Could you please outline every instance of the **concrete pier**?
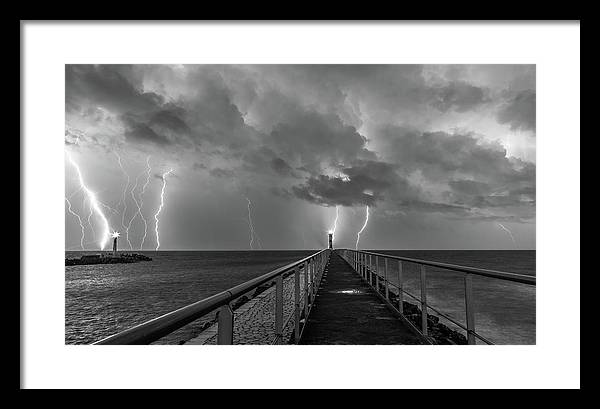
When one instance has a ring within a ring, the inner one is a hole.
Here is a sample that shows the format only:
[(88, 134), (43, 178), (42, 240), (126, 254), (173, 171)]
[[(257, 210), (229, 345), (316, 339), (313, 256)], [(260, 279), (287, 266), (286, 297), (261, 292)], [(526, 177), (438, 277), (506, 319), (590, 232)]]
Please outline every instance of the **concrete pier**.
[(364, 282), (357, 273), (352, 270), (351, 266), (333, 251), (324, 273), (314, 306), (301, 339), (301, 344), (314, 344), (318, 345), (337, 344), (363, 345), (384, 344), (423, 344), (422, 338), (415, 334), (382, 302), (373, 289)]
[[(336, 344), (362, 345), (445, 344), (494, 344), (476, 330), (471, 280), (473, 275), (526, 285), (535, 285), (535, 276), (483, 269), (358, 250), (327, 248), (231, 288), (100, 340), (93, 344), (148, 344), (210, 313), (220, 312), (219, 319), (187, 344), (281, 344), (292, 343), (321, 345)], [(445, 269), (463, 274), (464, 288), (465, 324), (427, 303), (427, 268)], [(403, 266), (407, 263), (419, 265), (420, 295), (411, 294), (404, 289)], [(440, 316), (465, 332), (466, 336), (440, 322)], [(251, 300), (235, 307), (236, 302), (254, 292)], [(391, 263), (396, 263), (397, 269), (389, 268)], [(395, 281), (390, 279), (389, 274), (395, 274)]]

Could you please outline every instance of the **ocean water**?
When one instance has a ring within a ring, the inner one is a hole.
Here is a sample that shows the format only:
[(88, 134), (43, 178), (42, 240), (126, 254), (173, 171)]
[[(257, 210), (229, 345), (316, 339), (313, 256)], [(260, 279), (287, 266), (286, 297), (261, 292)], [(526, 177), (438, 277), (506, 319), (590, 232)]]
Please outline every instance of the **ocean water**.
[[(173, 310), (202, 299), (313, 253), (309, 250), (292, 251), (142, 251), (154, 260), (150, 262), (65, 267), (65, 344), (88, 344)], [(535, 344), (535, 287), (476, 277), (473, 281), (476, 315), (476, 330), (498, 344)], [(378, 252), (490, 269), (535, 275), (535, 251), (403, 251), (375, 250)], [(428, 268), (428, 302), (464, 323), (464, 298), (462, 274)], [(200, 326), (209, 316), (174, 332), (156, 343), (176, 344), (196, 336)], [(405, 290), (419, 296), (418, 272), (416, 266), (406, 265), (404, 269)], [(66, 257), (76, 257), (94, 252), (66, 252)], [(389, 269), (390, 279), (394, 281), (394, 266), (390, 262)]]
[[(473, 276), (472, 283), (475, 312), (475, 328), (477, 333), (496, 344), (521, 345), (536, 344), (536, 287), (532, 286), (484, 277)], [(535, 276), (535, 250), (416, 250), (412, 251), (386, 250), (372, 250), (375, 252), (413, 258)], [(466, 326), (464, 294), (464, 274), (434, 267), (426, 267), (427, 303)], [(420, 299), (420, 265), (403, 262), (404, 290)], [(397, 283), (398, 262), (388, 262), (388, 277), (392, 283)], [(440, 317), (442, 323), (462, 333), (462, 329), (444, 318)], [(409, 297), (404, 297), (407, 302), (418, 303)]]

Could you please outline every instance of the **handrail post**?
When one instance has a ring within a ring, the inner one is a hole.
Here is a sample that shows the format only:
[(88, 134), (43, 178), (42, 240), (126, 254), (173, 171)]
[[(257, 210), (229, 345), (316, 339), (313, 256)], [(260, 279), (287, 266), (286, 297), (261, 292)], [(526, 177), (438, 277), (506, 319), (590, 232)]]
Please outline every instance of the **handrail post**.
[(307, 265), (307, 269), (310, 283), (309, 290), (309, 302), (312, 307), (313, 299), (314, 279), (312, 273), (312, 267), (313, 263), (312, 260), (308, 260)]
[(299, 268), (297, 265), (294, 269), (294, 303), (295, 307), (294, 311), (295, 331), (295, 335), (294, 339), (297, 344), (299, 342), (300, 332), (300, 275)]
[(401, 260), (399, 260), (398, 263), (398, 308), (400, 313), (403, 314), (403, 264)]
[(427, 324), (427, 306), (426, 283), (426, 269), (425, 265), (421, 265), (420, 272), (421, 296), (421, 300), (422, 322), (422, 332), (425, 337), (428, 333)]
[(217, 345), (233, 345), (233, 327), (234, 317), (233, 312), (229, 304), (221, 306), (218, 313), (218, 324)]
[(314, 302), (316, 291), (316, 279), (315, 268), (316, 266), (314, 260), (311, 260), (311, 268), (312, 282), (311, 293), (312, 291), (311, 298), (311, 304), (314, 304)]
[(363, 279), (364, 277), (363, 258), (363, 254), (359, 252), (357, 252), (358, 254), (358, 262), (359, 274)]
[(362, 276), (365, 281), (366, 281), (367, 277), (366, 257), (366, 254), (362, 253)]
[(309, 280), (308, 271), (308, 262), (309, 261), (305, 262), (303, 267), (304, 279), (304, 299), (305, 319), (305, 323), (306, 325), (308, 315), (309, 305), (309, 283), (308, 278)]
[(475, 324), (474, 307), (472, 301), (472, 278), (471, 274), (466, 273), (464, 278), (465, 292), (465, 301), (466, 317), (467, 335), (468, 345), (476, 345), (475, 328)]
[(385, 296), (386, 300), (389, 300), (389, 295), (388, 276), (388, 259), (386, 258), (384, 258), (384, 270), (385, 290)]
[(361, 277), (363, 277), (363, 268), (362, 259), (363, 255), (359, 252), (357, 252), (358, 262), (358, 272)]
[(369, 285), (373, 286), (372, 285), (372, 255), (369, 254), (369, 260), (368, 265), (369, 263), (368, 274), (368, 279)]
[(319, 283), (320, 283), (321, 277), (321, 273), (319, 261), (317, 258), (315, 261), (315, 270), (316, 282)]
[(371, 282), (371, 286), (374, 287), (375, 281), (376, 268), (375, 264), (376, 262), (376, 258), (374, 257), (372, 257), (372, 263)]
[(283, 334), (283, 278), (281, 274), (275, 279), (276, 285), (275, 308), (275, 333), (278, 344), (282, 340)]
[(322, 255), (323, 254), (319, 255), (318, 260), (318, 268), (319, 272), (322, 272), (323, 270), (323, 259)]
[(376, 256), (375, 259), (375, 287), (378, 294), (380, 292), (379, 287), (379, 256)]

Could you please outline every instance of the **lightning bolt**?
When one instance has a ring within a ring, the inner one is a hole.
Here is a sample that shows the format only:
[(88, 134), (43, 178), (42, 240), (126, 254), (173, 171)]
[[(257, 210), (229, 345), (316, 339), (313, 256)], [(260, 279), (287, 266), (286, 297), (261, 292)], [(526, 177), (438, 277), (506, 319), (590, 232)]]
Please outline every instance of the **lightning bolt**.
[(84, 245), (85, 230), (81, 217), (76, 213), (72, 210), (72, 206), (71, 203), (68, 198), (65, 197), (65, 201), (67, 202), (68, 206), (68, 210), (70, 214), (77, 218), (81, 229), (81, 233), (80, 244), (82, 250), (85, 250)]
[[(142, 208), (143, 206), (143, 199), (145, 192), (146, 188), (148, 185), (150, 181), (151, 168), (150, 165), (150, 156), (148, 156), (146, 161), (147, 167), (146, 180), (143, 186), (142, 185), (142, 190), (140, 194), (140, 203), (139, 207)], [(140, 250), (142, 250), (147, 234), (147, 221), (143, 215), (144, 214), (140, 212), (140, 217), (142, 218), (144, 225), (144, 234), (141, 241)]]
[(101, 220), (103, 228), (103, 232), (101, 236), (100, 245), (101, 250), (104, 249), (109, 238), (110, 232), (110, 227), (107, 219), (102, 210), (94, 192), (89, 189), (86, 185), (80, 169), (77, 163), (73, 159), (68, 151), (67, 156), (71, 164), (75, 169), (77, 173), (78, 177), (79, 183), (86, 195), (94, 211)]
[(120, 155), (115, 151), (113, 151), (117, 158), (118, 163), (121, 170), (126, 178), (126, 183), (120, 200), (117, 206), (118, 209), (122, 203), (124, 207), (122, 213), (121, 224), (123, 228), (126, 233), (126, 239), (131, 249), (133, 249), (128, 237), (128, 229), (125, 225), (125, 218), (127, 211), (127, 206), (126, 193), (130, 183), (130, 178), (128, 174), (123, 167)]
[(156, 245), (156, 250), (158, 250), (160, 246), (159, 233), (159, 219), (158, 217), (164, 205), (164, 193), (166, 185), (166, 176), (168, 176), (173, 171), (171, 168), (170, 170), (164, 173), (163, 173), (162, 177), (163, 183), (160, 196), (161, 200), (160, 201), (160, 205), (155, 215), (154, 214), (155, 222)]
[(118, 211), (115, 209), (105, 204), (106, 203), (99, 202), (99, 204), (108, 210), (113, 213), (118, 214)]
[(132, 188), (130, 193), (133, 200), (136, 205), (138, 211), (134, 213), (128, 224), (126, 231), (126, 237), (128, 242), (129, 242), (128, 235), (129, 230), (134, 219), (135, 219), (139, 214), (141, 218), (141, 207), (137, 200), (135, 196), (135, 188), (136, 190), (138, 184), (139, 178), (142, 174), (141, 174), (136, 177), (134, 186)]
[(357, 239), (355, 249), (358, 250), (358, 247), (360, 238), (360, 234), (363, 232), (367, 225), (369, 217), (369, 206), (366, 206), (366, 216), (364, 224), (361, 229), (357, 234)]
[(335, 238), (335, 233), (337, 228), (337, 224), (339, 216), (339, 206), (336, 206), (336, 214), (333, 227), (329, 232), (330, 234), (331, 232), (334, 240)]
[(516, 248), (516, 242), (514, 237), (511, 231), (502, 224), (501, 223), (497, 223), (498, 226), (508, 233), (511, 238), (512, 241)]
[(82, 188), (80, 185), (78, 188), (69, 195), (68, 199), (71, 199), (78, 193), (82, 190)]
[(91, 222), (91, 218), (93, 214), (93, 208), (90, 201), (89, 209), (89, 213), (87, 219), (88, 224), (93, 234), (95, 240), (96, 238), (96, 233)]
[(255, 238), (255, 236), (257, 240), (260, 248), (262, 248), (262, 243), (261, 245), (260, 239), (256, 233), (254, 228), (252, 219), (251, 214), (251, 206), (252, 204), (248, 197), (245, 197), (247, 201), (248, 217), (248, 222), (250, 230), (250, 249), (254, 249), (253, 245)]

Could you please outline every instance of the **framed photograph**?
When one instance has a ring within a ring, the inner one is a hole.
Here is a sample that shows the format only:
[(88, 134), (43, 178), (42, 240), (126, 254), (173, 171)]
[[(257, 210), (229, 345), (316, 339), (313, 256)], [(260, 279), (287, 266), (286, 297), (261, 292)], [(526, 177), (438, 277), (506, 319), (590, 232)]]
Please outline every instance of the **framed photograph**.
[[(23, 387), (261, 388), (320, 387), (347, 388), (579, 387), (579, 294), (579, 22), (558, 23), (444, 23), (360, 22), (250, 23), (246, 22), (22, 23), (23, 49), (25, 244), (22, 375)], [(370, 380), (359, 375), (367, 370), (382, 374)], [(567, 215), (577, 223), (555, 223)], [(555, 335), (559, 322), (571, 324)], [(554, 367), (542, 364), (552, 355)], [(241, 375), (249, 367), (256, 376)]]

